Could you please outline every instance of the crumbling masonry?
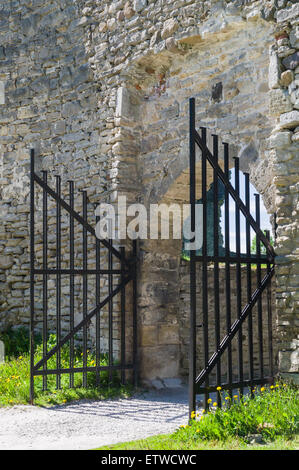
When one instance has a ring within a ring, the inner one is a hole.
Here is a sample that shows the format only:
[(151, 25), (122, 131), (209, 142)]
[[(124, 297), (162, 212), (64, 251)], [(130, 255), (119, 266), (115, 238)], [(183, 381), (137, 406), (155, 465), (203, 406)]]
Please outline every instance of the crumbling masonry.
[[(87, 190), (90, 204), (103, 200), (114, 202), (120, 194), (146, 205), (155, 202), (188, 202), (188, 98), (196, 97), (197, 120), (231, 144), (233, 154), (239, 156), (241, 170), (249, 171), (251, 182), (259, 192), (270, 215), (277, 213), (276, 266), (276, 336), (277, 364), (279, 372), (298, 381), (299, 363), (299, 153), (299, 5), (297, 1), (277, 0), (262, 1), (240, 0), (48, 0), (0, 0), (0, 317), (0, 326), (28, 324), (29, 318), (29, 148), (34, 147), (38, 151), (37, 167), (62, 176), (62, 186), (71, 177), (75, 179), (77, 188)], [(169, 384), (186, 372), (186, 321), (185, 266), (180, 257), (181, 244), (174, 241), (145, 240), (140, 244), (139, 303), (138, 317), (140, 374), (144, 380), (161, 380)]]

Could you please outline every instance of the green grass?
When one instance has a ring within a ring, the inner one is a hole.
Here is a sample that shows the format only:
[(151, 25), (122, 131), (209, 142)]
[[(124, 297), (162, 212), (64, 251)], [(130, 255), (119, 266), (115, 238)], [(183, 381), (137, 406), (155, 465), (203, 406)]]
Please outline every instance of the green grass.
[[(117, 373), (114, 373), (110, 382), (107, 371), (102, 371), (100, 376), (101, 382), (101, 387), (96, 387), (96, 377), (95, 372), (87, 372), (87, 388), (83, 388), (82, 383), (82, 373), (74, 373), (74, 388), (69, 388), (69, 374), (61, 374), (61, 389), (56, 389), (56, 377), (50, 374), (47, 379), (47, 390), (43, 392), (43, 378), (37, 375), (34, 382), (35, 388), (35, 397), (34, 404), (42, 406), (49, 406), (66, 403), (74, 400), (85, 399), (101, 399), (112, 398), (118, 396), (129, 397), (133, 390), (128, 386), (121, 386)], [(17, 357), (11, 357), (4, 363), (0, 365), (0, 406), (10, 406), (29, 403), (30, 365), (30, 354), (26, 352)], [(61, 365), (63, 369), (69, 367), (69, 347), (66, 345), (61, 348)], [(82, 367), (83, 363), (82, 352), (78, 349), (75, 350), (74, 367)], [(89, 351), (87, 357), (87, 366), (95, 366), (95, 358), (93, 353)], [(56, 356), (54, 355), (48, 360), (47, 365), (48, 369), (54, 369), (56, 366)], [(42, 346), (38, 344), (35, 355), (35, 363), (42, 358)], [(50, 335), (48, 343), (48, 351), (56, 344), (55, 335)], [(108, 360), (107, 355), (102, 355), (100, 365), (105, 366)]]
[[(209, 412), (202, 415), (193, 413), (194, 418), (189, 423), (180, 427), (174, 434), (155, 436), (144, 440), (114, 445), (110, 449), (159, 449), (163, 450), (178, 449), (186, 450), (191, 449), (283, 449), (299, 449), (299, 390), (294, 386), (278, 383), (274, 386), (264, 387), (257, 391), (254, 398), (245, 395), (241, 400), (236, 395), (230, 399), (226, 393), (221, 392), (224, 405), (221, 409), (211, 402), (211, 408)], [(251, 435), (260, 435), (263, 444), (250, 444)]]
[(264, 444), (248, 444), (243, 440), (236, 438), (231, 438), (224, 441), (212, 440), (206, 440), (194, 439), (187, 442), (172, 434), (166, 435), (159, 435), (140, 440), (112, 445), (113, 446), (105, 446), (95, 450), (299, 450), (299, 435), (297, 435), (292, 438), (286, 439), (288, 438), (279, 437), (272, 441)]

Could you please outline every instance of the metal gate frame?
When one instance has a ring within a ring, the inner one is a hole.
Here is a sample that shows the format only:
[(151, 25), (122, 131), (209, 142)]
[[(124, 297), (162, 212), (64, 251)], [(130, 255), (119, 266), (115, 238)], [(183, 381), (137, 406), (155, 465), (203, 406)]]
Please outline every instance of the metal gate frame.
[[(255, 203), (256, 221), (250, 213), (249, 173), (245, 173), (245, 203), (241, 200), (239, 190), (239, 160), (235, 157), (235, 183), (233, 187), (229, 179), (229, 145), (224, 142), (224, 172), (218, 163), (218, 136), (213, 134), (213, 148), (212, 153), (207, 146), (207, 129), (201, 126), (201, 135), (197, 132), (195, 124), (195, 98), (190, 98), (189, 103), (190, 197), (191, 213), (191, 232), (195, 232), (196, 176), (196, 147), (201, 151), (203, 226), (203, 234), (202, 255), (197, 255), (194, 249), (190, 251), (190, 330), (189, 385), (189, 417), (196, 408), (196, 394), (204, 393), (204, 406), (207, 411), (209, 407), (209, 392), (217, 392), (217, 405), (221, 408), (221, 395), (217, 388), (228, 390), (231, 397), (233, 389), (239, 389), (242, 397), (244, 387), (249, 387), (253, 395), (254, 386), (273, 382), (272, 310), (271, 305), (271, 282), (274, 272), (274, 262), (275, 254), (270, 241), (270, 232), (264, 234), (260, 228), (260, 202), (259, 195), (255, 193)], [(207, 291), (207, 267), (210, 262), (214, 263), (214, 289), (215, 293), (214, 308), (215, 351), (211, 354), (209, 350), (208, 337), (209, 319)], [(207, 255), (207, 163), (212, 166), (214, 187), (213, 198), (213, 256)], [(225, 235), (225, 256), (220, 256), (218, 246), (218, 185), (220, 180), (225, 187)], [(221, 341), (220, 334), (219, 286), (219, 262), (225, 263), (226, 333)], [(269, 375), (265, 377), (263, 355), (263, 321), (261, 295), (267, 288), (267, 321), (269, 350)], [(259, 378), (254, 377), (253, 350), (252, 309), (257, 303), (258, 313), (259, 360)], [(232, 255), (229, 248), (229, 195), (233, 198), (235, 205), (236, 247), (236, 255)], [(202, 303), (203, 325), (197, 325), (196, 284), (196, 263), (202, 264)], [(236, 265), (237, 299), (237, 318), (232, 324), (231, 315), (230, 290), (230, 269), (232, 263)], [(246, 318), (248, 319), (249, 367), (249, 379), (244, 379), (243, 360), (242, 327)], [(204, 367), (198, 375), (196, 369), (196, 335), (198, 326), (203, 328)], [(238, 366), (239, 380), (233, 383), (231, 341), (238, 333)], [(247, 264), (247, 303), (243, 308), (241, 301), (241, 264)], [(246, 217), (246, 255), (240, 253), (240, 212)], [(228, 353), (227, 380), (224, 384), (221, 378), (221, 357), (226, 349)], [(256, 232), (257, 254), (251, 255), (250, 234), (251, 227)], [(252, 293), (251, 270), (253, 264), (257, 266), (257, 289)], [(216, 366), (216, 384), (210, 385), (208, 376)], [(261, 264), (267, 264), (267, 272), (262, 280), (261, 274)], [(266, 255), (261, 255), (261, 243), (266, 247)]]
[[(136, 273), (137, 259), (137, 245), (136, 240), (132, 241), (131, 256), (127, 258), (125, 248), (116, 249), (113, 245), (113, 240), (97, 239), (95, 230), (87, 221), (87, 192), (83, 189), (82, 194), (83, 216), (74, 210), (74, 182), (69, 180), (69, 203), (61, 197), (61, 177), (56, 175), (56, 190), (52, 189), (48, 184), (46, 171), (42, 172), (42, 179), (35, 171), (35, 151), (31, 148), (30, 155), (30, 403), (34, 403), (34, 377), (39, 375), (43, 376), (43, 389), (47, 390), (47, 375), (56, 375), (56, 387), (60, 389), (61, 381), (61, 374), (69, 374), (69, 386), (74, 387), (74, 373), (83, 372), (83, 386), (87, 388), (87, 372), (96, 372), (97, 383), (100, 387), (100, 371), (108, 371), (110, 378), (114, 370), (120, 370), (122, 384), (126, 384), (126, 371), (131, 370), (133, 374), (133, 383), (137, 387), (137, 277)], [(35, 365), (34, 354), (35, 312), (35, 302), (34, 291), (36, 275), (42, 275), (42, 305), (42, 344), (43, 356)], [(47, 351), (48, 327), (48, 293), (47, 280), (49, 275), (56, 275), (56, 325), (57, 343), (51, 350)], [(42, 189), (42, 241), (43, 245), (42, 260), (42, 269), (36, 269), (35, 261), (35, 183)], [(56, 201), (56, 269), (48, 267), (48, 196)], [(120, 302), (121, 342), (120, 364), (113, 364), (112, 325), (113, 307), (112, 300), (119, 292), (121, 298)], [(109, 366), (100, 366), (100, 317), (101, 309), (108, 304), (109, 313)], [(62, 337), (61, 332), (61, 275), (69, 275), (70, 298), (69, 333)], [(129, 364), (126, 357), (126, 286), (131, 282), (132, 284), (132, 360)], [(61, 269), (61, 208), (69, 214), (69, 269)], [(87, 366), (87, 325), (93, 317), (96, 317), (96, 363), (94, 367)], [(74, 276), (82, 276), (83, 282), (82, 296), (83, 318), (76, 326), (74, 323)], [(82, 269), (74, 269), (74, 221), (78, 222), (82, 228), (82, 250), (83, 254)], [(74, 367), (74, 336), (79, 330), (83, 330), (83, 367)], [(88, 275), (96, 275), (96, 305), (91, 311), (87, 312)], [(96, 269), (88, 269), (87, 262), (88, 256), (87, 235), (95, 236), (95, 251)], [(70, 341), (70, 355), (68, 368), (62, 368), (60, 356), (61, 347)], [(101, 275), (108, 275), (109, 283), (109, 293), (104, 299), (100, 300), (100, 281)], [(108, 269), (100, 269), (100, 248), (101, 244), (108, 249)], [(53, 369), (47, 369), (47, 362), (55, 353), (57, 367)], [(120, 269), (113, 269), (113, 259), (114, 255), (120, 261)], [(113, 275), (121, 279), (113, 287)]]

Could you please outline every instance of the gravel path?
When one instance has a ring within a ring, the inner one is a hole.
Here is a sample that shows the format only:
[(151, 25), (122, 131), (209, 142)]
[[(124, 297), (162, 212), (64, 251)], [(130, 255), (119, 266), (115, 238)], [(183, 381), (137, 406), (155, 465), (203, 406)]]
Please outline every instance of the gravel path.
[(128, 399), (122, 399), (102, 401), (83, 401), (71, 404), (49, 408), (44, 408), (28, 406), (15, 406), (11, 408), (0, 408), (0, 450), (35, 449), (90, 449), (119, 442), (145, 438), (152, 435), (172, 432), (182, 424), (186, 424), (188, 416), (188, 393), (185, 387), (145, 392)]

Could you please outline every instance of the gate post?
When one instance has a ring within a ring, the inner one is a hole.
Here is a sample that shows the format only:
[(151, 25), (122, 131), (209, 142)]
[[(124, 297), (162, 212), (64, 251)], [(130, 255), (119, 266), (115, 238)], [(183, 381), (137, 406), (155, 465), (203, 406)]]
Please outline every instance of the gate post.
[[(196, 395), (195, 390), (196, 366), (196, 275), (195, 252), (191, 248), (190, 253), (190, 334), (189, 357), (189, 419), (191, 418), (191, 414), (195, 409), (195, 399)], [(190, 191), (191, 227), (191, 232), (195, 233), (195, 201), (196, 197), (195, 193), (196, 189), (195, 162), (195, 99), (190, 97), (189, 104), (189, 145)]]
[(33, 373), (34, 363), (34, 149), (31, 149), (30, 154), (30, 402), (33, 406), (34, 398), (34, 377)]

